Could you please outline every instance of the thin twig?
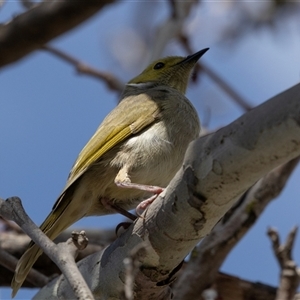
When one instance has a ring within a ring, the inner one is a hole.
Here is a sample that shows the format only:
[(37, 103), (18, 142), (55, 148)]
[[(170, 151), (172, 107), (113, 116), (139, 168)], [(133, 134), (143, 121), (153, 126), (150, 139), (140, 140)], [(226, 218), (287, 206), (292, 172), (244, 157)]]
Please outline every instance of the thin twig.
[(92, 67), (87, 64), (80, 61), (74, 57), (54, 47), (47, 45), (43, 45), (41, 49), (51, 53), (68, 63), (75, 67), (76, 71), (81, 74), (85, 74), (90, 76), (101, 80), (105, 82), (108, 88), (115, 91), (120, 92), (124, 89), (124, 84), (112, 74), (107, 72), (103, 72)]
[[(245, 110), (248, 111), (250, 110), (254, 107), (251, 105), (240, 95), (223, 79), (215, 72), (209, 67), (202, 62), (198, 62), (198, 63), (195, 68), (196, 72), (201, 70), (202, 71), (208, 76), (226, 93), (234, 100), (236, 104), (237, 104)], [(178, 38), (181, 43), (187, 52), (190, 54), (195, 52), (191, 47), (188, 39), (185, 35), (181, 34)]]
[(19, 233), (23, 233), (23, 232), (19, 226), (15, 223), (7, 220), (1, 217), (0, 218), (0, 222), (2, 222), (6, 228), (6, 229), (15, 231), (15, 232)]
[(298, 228), (296, 225), (289, 233), (285, 244), (280, 244), (280, 240), (278, 232), (273, 228), (269, 228), (267, 233), (272, 241), (272, 245), (275, 256), (279, 263), (281, 270), (280, 280), (280, 284), (276, 294), (276, 300), (290, 300), (294, 299), (296, 292), (300, 282), (300, 274), (299, 269), (293, 259), (291, 254), (293, 247)]
[(152, 44), (152, 48), (150, 58), (151, 61), (160, 57), (161, 57), (163, 50), (170, 41), (178, 36), (182, 30), (183, 26), (194, 6), (196, 5), (197, 1), (178, 1), (172, 0), (169, 2), (171, 10), (170, 15), (161, 25), (157, 27), (156, 32), (156, 36), (154, 41)]
[(141, 256), (142, 251), (145, 251), (147, 246), (145, 242), (143, 242), (134, 247), (130, 252), (130, 255), (123, 260), (123, 262), (125, 266), (125, 270), (126, 274), (125, 275), (124, 294), (124, 298), (127, 300), (133, 300), (134, 298), (134, 287), (135, 279), (140, 267), (141, 263), (139, 260), (140, 254)]

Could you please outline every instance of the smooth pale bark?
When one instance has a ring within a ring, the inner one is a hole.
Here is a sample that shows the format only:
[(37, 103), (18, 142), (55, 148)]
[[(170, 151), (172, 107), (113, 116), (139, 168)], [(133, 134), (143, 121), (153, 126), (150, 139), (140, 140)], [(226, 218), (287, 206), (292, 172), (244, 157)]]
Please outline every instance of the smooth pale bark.
[[(255, 285), (251, 285), (248, 292), (243, 294), (238, 288), (240, 296), (233, 294), (231, 298), (226, 291), (226, 289), (222, 289), (222, 284), (218, 279), (218, 271), (228, 255), (254, 225), (270, 202), (275, 199), (284, 188), (293, 170), (298, 164), (300, 158), (299, 156), (294, 159), (274, 169), (254, 184), (251, 188), (246, 191), (213, 229), (209, 235), (203, 239), (201, 243), (194, 248), (190, 259), (186, 264), (184, 270), (176, 281), (172, 286), (174, 294), (173, 300), (183, 300), (198, 299), (201, 294), (209, 287), (214, 287), (220, 297), (223, 298), (225, 294), (230, 299), (242, 299), (242, 295), (247, 295), (256, 289)], [(249, 299), (258, 299), (257, 293), (255, 296), (249, 297)], [(267, 295), (261, 294), (260, 299), (265, 299)], [(240, 282), (240, 288), (245, 283)], [(230, 288), (228, 291), (234, 292)], [(238, 285), (236, 280), (234, 284)]]
[[(234, 122), (214, 133), (198, 139), (190, 144), (183, 166), (171, 182), (168, 187), (144, 214), (144, 219), (140, 218), (122, 235), (111, 245), (102, 252), (92, 255), (81, 261), (78, 265), (93, 293), (97, 299), (120, 299), (120, 291), (124, 290), (125, 272), (123, 261), (137, 245), (143, 242), (147, 246), (146, 251), (142, 251), (138, 258), (141, 266), (135, 279), (135, 299), (170, 299), (171, 295), (169, 284), (173, 277), (174, 271), (183, 259), (204, 236), (208, 235), (214, 226), (226, 212), (247, 189), (274, 168), (300, 155), (300, 84), (278, 95), (239, 118)], [(62, 276), (37, 293), (35, 299), (72, 298), (73, 294)]]

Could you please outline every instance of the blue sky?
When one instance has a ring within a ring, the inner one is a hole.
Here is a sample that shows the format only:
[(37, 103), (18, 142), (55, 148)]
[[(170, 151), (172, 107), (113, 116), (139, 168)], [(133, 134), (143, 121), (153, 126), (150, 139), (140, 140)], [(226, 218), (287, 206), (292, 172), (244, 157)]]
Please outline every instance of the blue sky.
[[(0, 197), (4, 198), (16, 195), (20, 197), (27, 212), (37, 224), (41, 223), (50, 211), (54, 202), (64, 185), (69, 171), (77, 155), (96, 129), (106, 114), (116, 105), (118, 94), (108, 91), (102, 82), (77, 74), (73, 68), (49, 54), (42, 51), (37, 51), (23, 59), (0, 70), (0, 118), (1, 122), (0, 139)], [(192, 13), (187, 26), (187, 31), (191, 36), (192, 46), (196, 51), (209, 46), (209, 50), (201, 59), (222, 77), (246, 99), (254, 106), (300, 82), (300, 50), (299, 25), (293, 19), (280, 25), (282, 30), (277, 34), (266, 30), (246, 35), (236, 44), (226, 44), (217, 40), (218, 18), (214, 19), (214, 29), (212, 19), (207, 16), (207, 11), (217, 11), (221, 4), (217, 3), (206, 4), (206, 12), (199, 9)], [(52, 42), (51, 44), (100, 69), (112, 72), (125, 82), (141, 71), (147, 63), (146, 49), (151, 50), (151, 42), (155, 37), (156, 25), (163, 21), (168, 14), (168, 5), (162, 2), (154, 3), (125, 1), (119, 4), (110, 6), (87, 22)], [(222, 271), (247, 279), (277, 285), (279, 276), (277, 264), (273, 256), (266, 232), (268, 226), (276, 226), (283, 238), (293, 226), (299, 223), (299, 179), (300, 171), (298, 167), (282, 194), (276, 201), (272, 202), (257, 223), (229, 256), (222, 267)], [(214, 129), (224, 126), (234, 120), (243, 113), (219, 88), (204, 75), (198, 85), (191, 85), (187, 94), (197, 109), (201, 119), (207, 118), (207, 110), (211, 112), (208, 127)], [(117, 216), (87, 218), (80, 221), (73, 227), (115, 227), (122, 218)], [(0, 22), (8, 20), (12, 15), (22, 11), (18, 2), (7, 2), (0, 11)], [(163, 55), (187, 55), (174, 40), (167, 47)], [(24, 289), (19, 292), (15, 299), (29, 299), (35, 292)], [(9, 299), (11, 290), (2, 288), (0, 292), (0, 299)], [(295, 259), (300, 263), (300, 245), (297, 239), (294, 254)], [(149, 20), (145, 11), (151, 10), (156, 20)], [(142, 34), (148, 37), (144, 41)], [(131, 47), (138, 44), (138, 48)], [(140, 49), (146, 50), (140, 53)]]

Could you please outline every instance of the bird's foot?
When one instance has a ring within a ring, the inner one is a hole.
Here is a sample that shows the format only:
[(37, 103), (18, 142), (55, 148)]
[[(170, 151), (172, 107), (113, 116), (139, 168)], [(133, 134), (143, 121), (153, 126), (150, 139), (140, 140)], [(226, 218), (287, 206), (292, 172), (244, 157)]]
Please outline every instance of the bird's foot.
[(133, 183), (125, 181), (121, 182), (115, 182), (118, 187), (125, 188), (131, 188), (140, 190), (152, 193), (154, 193), (154, 195), (144, 200), (140, 203), (138, 205), (136, 208), (136, 212), (139, 217), (143, 217), (141, 215), (148, 207), (158, 196), (164, 189), (164, 188), (157, 186), (148, 185)]
[(144, 200), (137, 205), (136, 209), (136, 213), (139, 217), (144, 218), (141, 216), (142, 214), (148, 207), (158, 196), (158, 194), (154, 194), (154, 195)]

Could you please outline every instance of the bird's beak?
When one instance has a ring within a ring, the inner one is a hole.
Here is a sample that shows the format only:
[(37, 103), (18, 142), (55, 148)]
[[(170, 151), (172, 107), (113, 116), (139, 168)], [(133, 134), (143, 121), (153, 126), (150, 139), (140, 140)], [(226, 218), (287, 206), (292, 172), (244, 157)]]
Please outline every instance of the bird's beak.
[(196, 63), (200, 58), (201, 57), (210, 49), (208, 48), (204, 48), (206, 49), (203, 49), (193, 54), (188, 56), (183, 60), (179, 63), (182, 64), (180, 63), (192, 62)]

